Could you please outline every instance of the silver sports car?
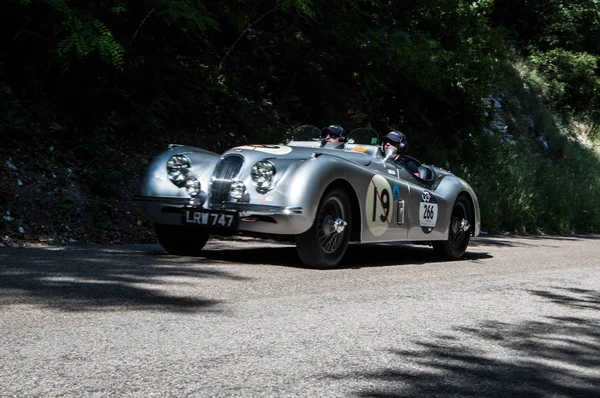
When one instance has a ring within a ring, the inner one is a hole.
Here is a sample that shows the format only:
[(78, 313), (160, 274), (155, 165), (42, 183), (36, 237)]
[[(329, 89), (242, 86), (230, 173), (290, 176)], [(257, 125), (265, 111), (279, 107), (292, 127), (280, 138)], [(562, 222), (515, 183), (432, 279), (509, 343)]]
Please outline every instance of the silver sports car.
[(459, 259), (465, 254), (471, 236), (478, 236), (480, 229), (480, 212), (477, 196), (468, 183), (446, 170), (421, 163), (416, 174), (391, 161), (396, 154), (394, 149), (384, 152), (377, 134), (371, 129), (358, 129), (349, 134), (345, 142), (327, 142), (315, 126), (303, 125), (291, 132), (285, 143), (274, 145), (245, 145), (232, 148), (220, 154), (189, 146), (173, 145), (152, 160), (145, 171), (136, 200), (149, 220), (154, 224), (158, 241), (166, 251), (173, 254), (198, 255), (211, 235), (245, 235), (294, 241), (301, 261), (307, 266), (317, 268), (332, 268), (341, 262), (349, 243), (400, 242), (431, 243), (434, 249), (449, 259)]

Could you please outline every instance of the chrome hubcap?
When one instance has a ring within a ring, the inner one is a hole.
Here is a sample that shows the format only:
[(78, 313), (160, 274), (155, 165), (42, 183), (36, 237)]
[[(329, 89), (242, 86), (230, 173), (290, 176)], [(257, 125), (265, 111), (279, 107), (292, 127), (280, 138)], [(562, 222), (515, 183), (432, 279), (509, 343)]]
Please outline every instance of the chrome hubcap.
[(335, 233), (339, 234), (343, 232), (347, 224), (343, 219), (338, 218), (334, 220), (332, 216), (328, 216), (324, 218), (323, 228), (324, 234), (327, 236)]
[(334, 232), (338, 233), (338, 234), (343, 232), (347, 224), (348, 223), (343, 220), (338, 218), (338, 219), (335, 220), (333, 224)]

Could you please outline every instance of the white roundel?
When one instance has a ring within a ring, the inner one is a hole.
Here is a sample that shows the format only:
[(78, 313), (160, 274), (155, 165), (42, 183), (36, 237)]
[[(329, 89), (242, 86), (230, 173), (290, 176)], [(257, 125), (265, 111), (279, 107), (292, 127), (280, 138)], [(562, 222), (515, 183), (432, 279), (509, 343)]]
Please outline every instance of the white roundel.
[(283, 155), (291, 152), (292, 148), (287, 146), (275, 145), (246, 145), (235, 148), (238, 149), (253, 150), (270, 154), (277, 155)]
[(369, 184), (366, 195), (365, 202), (365, 215), (368, 228), (374, 236), (380, 236), (384, 234), (388, 228), (392, 220), (393, 212), (393, 203), (394, 201), (390, 185), (386, 179), (380, 175), (375, 175)]

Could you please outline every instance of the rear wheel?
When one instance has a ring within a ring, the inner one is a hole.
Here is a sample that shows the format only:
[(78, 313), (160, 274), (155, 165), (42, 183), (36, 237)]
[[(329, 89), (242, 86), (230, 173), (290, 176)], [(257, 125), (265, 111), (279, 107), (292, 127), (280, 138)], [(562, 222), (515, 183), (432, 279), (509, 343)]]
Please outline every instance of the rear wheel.
[(314, 268), (325, 269), (335, 267), (341, 260), (347, 250), (351, 228), (351, 206), (346, 192), (342, 189), (333, 189), (324, 195), (318, 207), (314, 222), (310, 229), (296, 237), (296, 245), (299, 256), (304, 265)]
[(471, 226), (469, 222), (469, 216), (471, 207), (468, 198), (463, 195), (458, 197), (453, 207), (450, 220), (448, 240), (439, 242), (433, 242), (434, 251), (439, 254), (449, 259), (454, 260), (461, 258), (466, 251), (470, 240), (471, 230)]
[(209, 238), (209, 234), (201, 229), (195, 227), (172, 225), (165, 225), (155, 224), (155, 230), (159, 244), (169, 253), (177, 255), (199, 255)]

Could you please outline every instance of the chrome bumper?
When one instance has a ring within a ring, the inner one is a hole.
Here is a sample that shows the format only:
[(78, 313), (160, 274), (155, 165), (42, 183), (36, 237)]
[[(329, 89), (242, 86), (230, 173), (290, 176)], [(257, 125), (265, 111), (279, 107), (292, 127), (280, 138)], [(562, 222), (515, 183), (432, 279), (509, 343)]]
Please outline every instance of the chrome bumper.
[(148, 196), (134, 195), (134, 201), (140, 203), (146, 203), (159, 204), (164, 206), (177, 207), (198, 207), (216, 210), (227, 210), (240, 212), (244, 216), (249, 214), (256, 215), (302, 215), (303, 211), (302, 207), (296, 206), (282, 206), (244, 203), (236, 202), (224, 202), (220, 207), (204, 207), (204, 203), (198, 199)]

